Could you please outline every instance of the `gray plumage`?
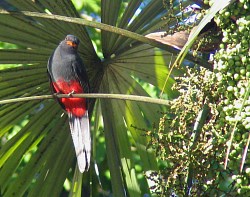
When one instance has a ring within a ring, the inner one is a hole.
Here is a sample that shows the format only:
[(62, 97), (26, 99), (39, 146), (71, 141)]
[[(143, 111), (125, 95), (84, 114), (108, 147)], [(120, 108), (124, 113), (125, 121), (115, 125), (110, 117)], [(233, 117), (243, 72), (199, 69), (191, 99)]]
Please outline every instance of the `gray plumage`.
[[(87, 73), (80, 57), (77, 52), (77, 49), (79, 42), (78, 38), (72, 35), (67, 35), (65, 39), (59, 45), (55, 50), (49, 59), (48, 64), (48, 72), (52, 90), (55, 93), (67, 94), (74, 93), (89, 93), (89, 85)], [(88, 100), (81, 98), (57, 98), (57, 100), (62, 107), (62, 108), (66, 110), (68, 114), (71, 133), (75, 150), (79, 169), (81, 173), (89, 169), (90, 165), (91, 149), (91, 137), (89, 124), (88, 111)]]

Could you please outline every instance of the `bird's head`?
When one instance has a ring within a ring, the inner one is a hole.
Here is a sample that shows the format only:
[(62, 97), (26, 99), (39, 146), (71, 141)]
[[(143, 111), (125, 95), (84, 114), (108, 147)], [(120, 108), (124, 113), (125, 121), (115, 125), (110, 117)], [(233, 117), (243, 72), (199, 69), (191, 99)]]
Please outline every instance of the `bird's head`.
[(77, 49), (80, 42), (78, 38), (76, 36), (72, 35), (67, 35), (65, 39), (65, 43), (69, 46), (75, 49)]

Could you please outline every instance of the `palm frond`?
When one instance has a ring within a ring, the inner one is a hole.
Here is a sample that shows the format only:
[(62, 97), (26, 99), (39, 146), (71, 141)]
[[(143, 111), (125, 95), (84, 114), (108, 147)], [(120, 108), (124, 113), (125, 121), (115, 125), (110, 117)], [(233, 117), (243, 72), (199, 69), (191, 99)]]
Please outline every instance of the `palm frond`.
[[(75, 34), (80, 40), (79, 53), (82, 58), (87, 69), (90, 80), (92, 92), (141, 95), (142, 96), (150, 96), (137, 80), (139, 80), (154, 86), (159, 89), (163, 88), (165, 76), (169, 74), (169, 63), (176, 58), (177, 50), (171, 47), (142, 36), (155, 29), (161, 17), (166, 15), (167, 11), (162, 5), (162, 0), (157, 0), (144, 2), (139, 0), (131, 1), (125, 7), (125, 1), (101, 1), (101, 23), (88, 21), (80, 18), (71, 1), (65, 0), (59, 1), (55, 0), (49, 1), (9, 0), (13, 12), (0, 10), (0, 41), (18, 45), (18, 49), (0, 49), (0, 64), (20, 64), (17, 67), (0, 71), (1, 93), (0, 98), (5, 99), (35, 95), (42, 95), (50, 93), (46, 70), (47, 61), (52, 52), (62, 39), (68, 34)], [(43, 196), (58, 196), (66, 178), (75, 167), (74, 162), (74, 153), (66, 116), (62, 115), (62, 111), (59, 106), (55, 105), (54, 101), (48, 100), (44, 101), (34, 101), (4, 105), (0, 105), (0, 137), (12, 132), (12, 127), (25, 119), (29, 122), (0, 148), (0, 182), (1, 192), (6, 196), (14, 194), (32, 196), (36, 195)], [(94, 103), (91, 109), (95, 122), (103, 118), (107, 158), (111, 175), (112, 191), (114, 196), (140, 196), (149, 191), (141, 186), (137, 178), (138, 172), (135, 167), (134, 155), (139, 155), (143, 171), (159, 169), (154, 152), (147, 148), (148, 141), (142, 129), (150, 129), (160, 116), (160, 112), (165, 110), (162, 106), (128, 101), (101, 99), (100, 104), (100, 113), (93, 113), (98, 107)], [(88, 33), (88, 26), (101, 29), (101, 44), (104, 60), (98, 57)], [(170, 99), (175, 97), (179, 94), (170, 88), (175, 82), (172, 76), (167, 82), (165, 93)], [(32, 157), (24, 163), (24, 155), (32, 153)], [(79, 181), (81, 177), (76, 170), (74, 181)], [(179, 75), (177, 71), (171, 75)], [(98, 147), (93, 149), (97, 151)]]

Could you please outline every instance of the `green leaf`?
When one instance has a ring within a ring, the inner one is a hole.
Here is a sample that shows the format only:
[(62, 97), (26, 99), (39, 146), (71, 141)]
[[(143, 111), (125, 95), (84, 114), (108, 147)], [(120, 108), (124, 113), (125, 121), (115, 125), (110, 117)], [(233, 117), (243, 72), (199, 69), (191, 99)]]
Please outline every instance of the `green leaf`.
[[(48, 58), (59, 43), (68, 34), (75, 34), (80, 40), (79, 53), (88, 71), (92, 93), (113, 93), (149, 96), (138, 81), (151, 85), (159, 89), (163, 88), (166, 75), (169, 75), (169, 63), (176, 58), (177, 50), (171, 47), (143, 36), (156, 28), (161, 17), (166, 15), (167, 11), (162, 5), (162, 0), (148, 1), (101, 1), (101, 23), (80, 18), (71, 1), (66, 0), (36, 1), (23, 0), (23, 1), (9, 0), (12, 12), (0, 9), (0, 41), (18, 45), (15, 49), (0, 49), (0, 64), (19, 64), (14, 68), (1, 70), (0, 75), (0, 100), (29, 96), (49, 94), (50, 90), (46, 68)], [(71, 173), (75, 166), (75, 155), (69, 129), (67, 117), (54, 101), (33, 101), (4, 105), (0, 105), (0, 136), (4, 137), (10, 135), (14, 126), (25, 119), (29, 122), (10, 139), (6, 142), (0, 144), (0, 162), (1, 166), (0, 175), (0, 187), (3, 195), (52, 196), (59, 196), (66, 178), (72, 180)], [(161, 111), (166, 110), (162, 106), (151, 104), (105, 99), (100, 99), (100, 109), (98, 113), (93, 113), (93, 109), (98, 110), (93, 99), (90, 113), (94, 114), (91, 123), (96, 120), (98, 125), (103, 121), (107, 158), (101, 161), (96, 158), (98, 152), (103, 146), (98, 147), (98, 143), (93, 143), (93, 161), (102, 162), (97, 165), (104, 164), (103, 169), (110, 171), (112, 188), (105, 188), (108, 184), (104, 184), (104, 189), (111, 191), (113, 196), (141, 196), (149, 191), (148, 185), (142, 185), (138, 177), (139, 172), (135, 168), (137, 164), (133, 159), (139, 157), (143, 172), (158, 169), (157, 161), (154, 152), (147, 148), (148, 140), (143, 129), (152, 129), (152, 125), (157, 122)], [(76, 168), (71, 190), (71, 195), (81, 195), (81, 184), (89, 185), (85, 179), (89, 174), (82, 176)], [(171, 75), (166, 85), (165, 94), (170, 98), (174, 98), (179, 94), (170, 88), (175, 82)], [(97, 56), (90, 37), (98, 40), (101, 36), (102, 59)], [(89, 28), (96, 28), (101, 29), (101, 35), (89, 35)], [(90, 176), (91, 188), (98, 191), (99, 186), (92, 180), (95, 176)], [(25, 162), (24, 156), (31, 153), (31, 158)], [(92, 128), (95, 134), (100, 126), (96, 126)], [(174, 71), (172, 75), (180, 75), (179, 71)], [(195, 62), (194, 57), (186, 56)], [(141, 182), (146, 182), (145, 176)], [(93, 138), (97, 138), (94, 133)]]
[(72, 187), (70, 193), (70, 195), (68, 196), (72, 197), (76, 197), (81, 196), (82, 182), (82, 177), (83, 177), (79, 170), (77, 164), (76, 166), (74, 176), (72, 183)]

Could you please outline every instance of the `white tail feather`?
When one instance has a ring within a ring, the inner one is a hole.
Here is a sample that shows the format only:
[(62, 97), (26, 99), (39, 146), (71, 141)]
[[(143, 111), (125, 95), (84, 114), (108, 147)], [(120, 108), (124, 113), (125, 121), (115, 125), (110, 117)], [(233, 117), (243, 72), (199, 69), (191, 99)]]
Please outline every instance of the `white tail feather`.
[(78, 166), (81, 173), (89, 169), (90, 164), (91, 148), (91, 137), (90, 133), (89, 124), (88, 112), (87, 110), (85, 114), (83, 117), (79, 117), (75, 116), (70, 113), (68, 113), (69, 119), (70, 128), (73, 141), (77, 158)]

